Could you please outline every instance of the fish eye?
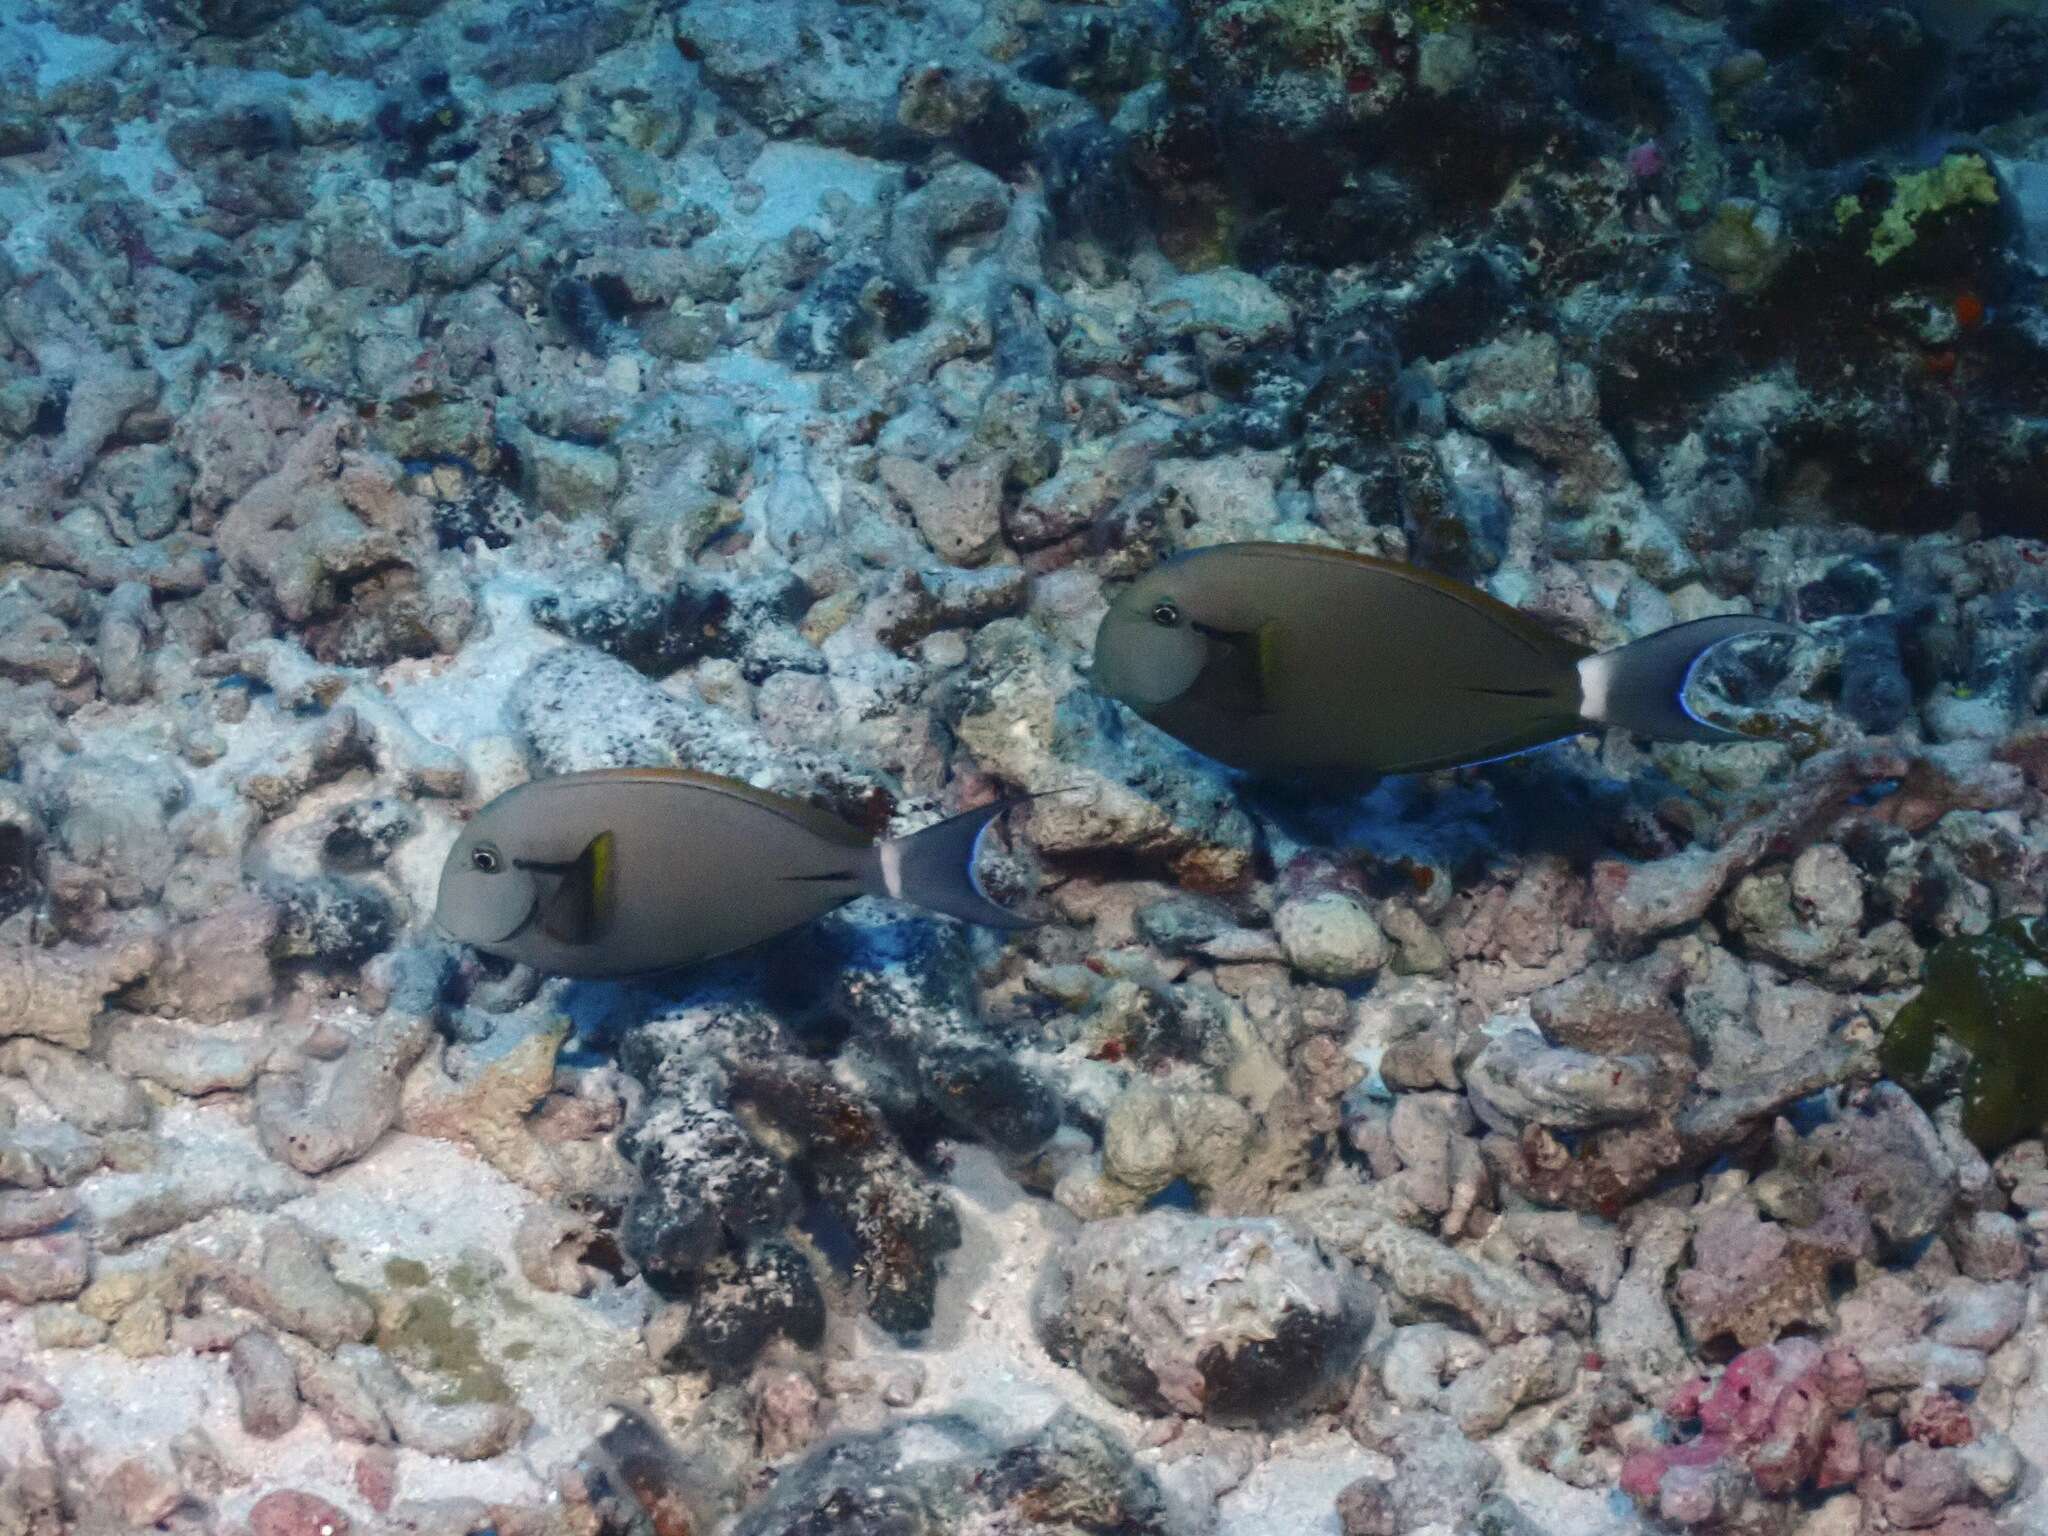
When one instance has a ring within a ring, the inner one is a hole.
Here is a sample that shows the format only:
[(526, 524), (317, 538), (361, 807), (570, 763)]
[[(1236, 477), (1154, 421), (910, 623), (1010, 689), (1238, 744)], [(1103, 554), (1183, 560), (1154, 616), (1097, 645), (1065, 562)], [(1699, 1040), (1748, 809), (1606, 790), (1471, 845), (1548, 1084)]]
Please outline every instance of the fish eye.
[(1181, 612), (1172, 601), (1160, 601), (1153, 606), (1150, 612), (1150, 616), (1153, 622), (1163, 627), (1175, 627), (1181, 622)]
[(473, 868), (482, 873), (491, 874), (498, 872), (502, 866), (500, 856), (494, 848), (487, 845), (482, 845), (473, 850), (470, 861)]

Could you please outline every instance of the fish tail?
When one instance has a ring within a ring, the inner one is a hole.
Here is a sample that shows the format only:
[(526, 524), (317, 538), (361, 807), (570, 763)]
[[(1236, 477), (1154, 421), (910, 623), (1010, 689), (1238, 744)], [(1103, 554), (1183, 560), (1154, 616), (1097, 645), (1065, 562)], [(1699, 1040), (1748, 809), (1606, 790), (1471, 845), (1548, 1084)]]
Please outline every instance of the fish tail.
[(1704, 721), (1686, 703), (1686, 693), (1700, 664), (1711, 651), (1730, 640), (1755, 635), (1798, 635), (1804, 632), (1796, 625), (1756, 616), (1721, 615), (1672, 626), (1614, 650), (1587, 657), (1578, 663), (1582, 689), (1581, 716), (1590, 723), (1614, 726), (1651, 739), (1677, 742), (1722, 743), (1749, 739), (1742, 734)]
[(1011, 912), (989, 898), (974, 869), (983, 837), (998, 818), (1037, 796), (1024, 795), (1004, 798), (952, 817), (933, 826), (877, 844), (864, 878), (868, 893), (910, 903), (975, 924), (1009, 930), (1037, 926), (1036, 921)]

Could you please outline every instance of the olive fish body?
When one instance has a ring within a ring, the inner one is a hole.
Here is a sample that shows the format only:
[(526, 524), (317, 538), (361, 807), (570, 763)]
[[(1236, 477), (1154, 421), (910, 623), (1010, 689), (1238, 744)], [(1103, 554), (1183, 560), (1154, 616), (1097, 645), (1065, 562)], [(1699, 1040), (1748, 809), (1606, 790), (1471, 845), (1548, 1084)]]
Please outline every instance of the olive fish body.
[(1216, 760), (1251, 772), (1337, 771), (1400, 774), (1492, 760), (1610, 723), (1666, 740), (1718, 741), (1742, 739), (1691, 715), (1682, 695), (1701, 656), (1721, 643), (1745, 634), (1799, 632), (1775, 621), (1736, 615), (1679, 625), (1612, 652), (1594, 653), (1552, 633), (1528, 616), (1474, 588), (1407, 566), (1315, 546), (1251, 543), (1214, 546), (1180, 555), (1141, 577), (1114, 600), (1097, 633), (1095, 683), (1154, 725)]
[(982, 807), (910, 837), (877, 843), (825, 812), (733, 780), (679, 770), (625, 769), (575, 773), (522, 785), (500, 795), (477, 813), (452, 848), (442, 874), (434, 921), (446, 936), (551, 975), (625, 978), (673, 969), (731, 953), (801, 925), (863, 894), (897, 897), (993, 927), (1028, 925), (986, 898), (971, 868), (982, 833), (1013, 801)]

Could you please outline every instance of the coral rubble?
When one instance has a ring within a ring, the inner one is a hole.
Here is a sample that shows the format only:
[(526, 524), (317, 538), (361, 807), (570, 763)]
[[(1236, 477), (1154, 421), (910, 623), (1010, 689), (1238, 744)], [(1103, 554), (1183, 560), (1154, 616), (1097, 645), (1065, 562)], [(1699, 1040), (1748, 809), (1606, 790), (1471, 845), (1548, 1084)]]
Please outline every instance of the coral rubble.
[[(1995, 1536), (2042, 1528), (2048, 849), (2048, 25), (2022, 4), (1676, 0), (169, 0), (126, 8), (47, 0), (0, 25), (0, 1531), (600, 1533), (1508, 1533)], [(1439, 571), (1598, 651), (1693, 618), (1768, 612), (1804, 629), (1716, 654), (1687, 705), (1744, 739), (1721, 747), (1594, 735), (1500, 762), (1377, 783), (1243, 779), (1191, 754), (1091, 685), (1090, 640), (1117, 586), (1184, 550), (1249, 539), (1312, 543)], [(545, 978), (456, 946), (432, 924), (441, 860), (478, 805), (539, 775), (626, 765), (731, 775), (887, 837), (1007, 794), (1034, 796), (978, 854), (987, 892), (1048, 920), (999, 935), (867, 901), (697, 973), (602, 985)]]

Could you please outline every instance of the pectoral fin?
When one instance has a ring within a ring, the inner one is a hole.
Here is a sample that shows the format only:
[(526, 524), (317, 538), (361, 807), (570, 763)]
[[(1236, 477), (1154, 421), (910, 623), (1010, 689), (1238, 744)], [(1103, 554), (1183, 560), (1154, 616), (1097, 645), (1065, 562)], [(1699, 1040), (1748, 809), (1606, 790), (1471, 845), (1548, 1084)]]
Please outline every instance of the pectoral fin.
[(541, 930), (560, 943), (578, 945), (592, 943), (606, 930), (612, 914), (614, 893), (614, 835), (608, 831), (596, 836), (576, 859), (567, 865), (554, 892), (545, 902), (541, 917)]

